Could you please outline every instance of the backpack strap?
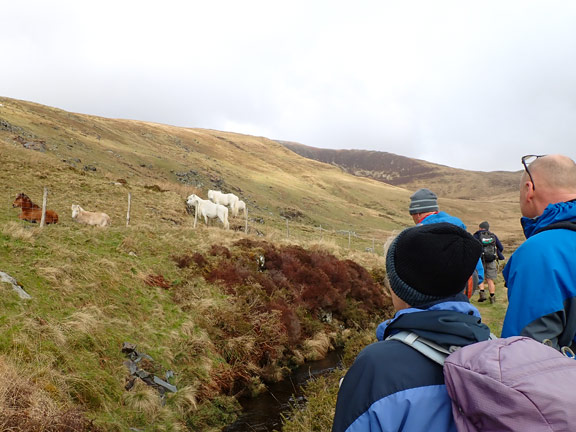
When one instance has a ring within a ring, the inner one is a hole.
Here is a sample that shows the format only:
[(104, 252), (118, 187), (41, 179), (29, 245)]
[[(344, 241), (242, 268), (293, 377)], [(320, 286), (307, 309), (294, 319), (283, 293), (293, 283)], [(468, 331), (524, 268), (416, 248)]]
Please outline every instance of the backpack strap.
[(576, 221), (560, 221), (562, 222), (557, 222), (541, 228), (537, 230), (534, 234), (534, 235), (544, 231), (555, 229), (566, 229), (574, 231), (576, 231)]
[[(460, 346), (452, 346), (448, 349), (434, 342), (420, 336), (413, 332), (407, 331), (400, 331), (387, 337), (385, 340), (397, 340), (411, 347), (433, 361), (442, 366), (443, 366), (446, 358), (452, 353), (461, 348)], [(490, 335), (489, 340), (498, 339), (492, 332)]]
[(427, 339), (421, 337), (414, 332), (404, 331), (399, 332), (387, 337), (386, 340), (397, 340), (411, 347), (425, 356), (442, 366), (447, 356), (453, 352)]
[[(566, 357), (572, 359), (576, 359), (576, 355), (572, 349), (570, 347), (566, 346), (562, 346), (561, 348), (560, 346), (560, 352)], [(547, 338), (547, 339), (542, 340), (542, 344), (553, 348), (556, 349), (553, 344), (551, 340)]]

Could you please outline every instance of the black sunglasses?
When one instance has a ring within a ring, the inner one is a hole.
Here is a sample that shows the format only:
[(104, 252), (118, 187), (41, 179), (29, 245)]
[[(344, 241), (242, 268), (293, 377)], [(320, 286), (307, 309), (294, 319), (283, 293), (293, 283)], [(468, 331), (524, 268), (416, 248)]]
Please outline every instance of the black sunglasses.
[(530, 179), (533, 186), (533, 190), (535, 190), (535, 186), (533, 178), (528, 168), (529, 165), (539, 158), (547, 155), (524, 155), (521, 160), (526, 172), (529, 176)]

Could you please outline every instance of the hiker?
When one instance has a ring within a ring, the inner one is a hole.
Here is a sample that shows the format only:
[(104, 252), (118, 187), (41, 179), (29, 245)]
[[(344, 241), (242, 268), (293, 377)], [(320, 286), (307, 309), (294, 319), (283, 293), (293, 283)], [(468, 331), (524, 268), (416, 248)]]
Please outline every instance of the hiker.
[[(499, 261), (505, 259), (503, 253), (503, 247), (497, 236), (489, 230), (490, 227), (488, 221), (484, 221), (479, 224), (480, 229), (472, 235), (482, 244), (483, 248), (482, 257), (481, 257), (484, 270), (484, 280), (488, 282), (489, 300), (492, 305), (496, 300), (495, 293), (495, 282), (498, 273)], [(479, 286), (479, 297), (478, 302), (483, 302), (487, 300), (483, 281)]]
[[(436, 194), (427, 188), (421, 188), (413, 194), (410, 198), (409, 212), (415, 224), (419, 225), (423, 225), (441, 222), (447, 222), (457, 226), (465, 230), (467, 229), (466, 225), (458, 218), (447, 213), (439, 210)], [(474, 287), (468, 294), (469, 299), (472, 294), (484, 280), (484, 267), (480, 258), (473, 275), (474, 283)]]
[(576, 165), (573, 160), (563, 155), (530, 155), (522, 157), (524, 169), (520, 185), (520, 207), (522, 215), (521, 222), (526, 240), (511, 256), (502, 273), (508, 290), (509, 304), (503, 325), (502, 337), (521, 335), (530, 337), (539, 341), (549, 340), (556, 349), (567, 347), (576, 348), (576, 230)]
[(393, 318), (380, 324), (377, 330), (378, 341), (364, 348), (341, 381), (332, 432), (393, 431), (456, 431), (450, 399), (446, 390), (442, 366), (400, 341), (384, 339), (402, 330), (413, 332), (447, 348), (453, 345), (464, 346), (488, 339), (491, 331), (481, 321), (479, 312), (462, 292), (462, 287), (474, 270), (482, 251), (481, 247), (471, 234), (451, 223), (438, 223), (407, 228), (395, 238), (387, 252), (386, 267), (392, 300), (396, 313)]

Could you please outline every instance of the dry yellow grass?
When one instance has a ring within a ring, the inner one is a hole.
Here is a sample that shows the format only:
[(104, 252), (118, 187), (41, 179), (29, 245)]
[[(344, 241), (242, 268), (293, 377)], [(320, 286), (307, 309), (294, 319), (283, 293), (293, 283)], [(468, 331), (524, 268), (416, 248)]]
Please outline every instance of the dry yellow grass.
[(5, 224), (2, 228), (2, 233), (14, 239), (24, 241), (33, 244), (35, 234), (39, 231), (32, 227), (24, 226), (14, 221), (12, 221)]
[(147, 385), (139, 379), (136, 379), (133, 387), (130, 392), (124, 393), (124, 401), (129, 409), (136, 411), (151, 419), (156, 417), (161, 408), (161, 401), (157, 390)]
[(179, 388), (177, 392), (172, 394), (168, 395), (170, 405), (176, 407), (179, 413), (184, 417), (188, 414), (196, 410), (198, 406), (197, 393), (198, 393), (197, 389), (193, 386), (184, 386), (186, 387)]
[(331, 343), (330, 338), (327, 334), (323, 333), (317, 333), (313, 338), (307, 340), (303, 342), (304, 350), (304, 356), (308, 361), (321, 359), (325, 357), (329, 350), (333, 348)]
[(42, 389), (31, 380), (26, 377), (28, 371), (10, 362), (4, 357), (0, 357), (0, 374), (2, 378), (0, 382), (0, 429), (4, 431), (37, 431), (60, 430), (71, 430), (86, 431), (97, 430), (81, 411), (70, 410), (71, 407), (62, 406), (55, 403), (51, 394), (47, 391)]

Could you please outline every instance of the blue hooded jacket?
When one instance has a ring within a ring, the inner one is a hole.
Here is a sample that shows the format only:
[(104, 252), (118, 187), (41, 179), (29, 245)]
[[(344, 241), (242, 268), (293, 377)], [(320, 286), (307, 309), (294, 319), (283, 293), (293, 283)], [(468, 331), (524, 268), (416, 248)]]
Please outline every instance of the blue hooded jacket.
[[(447, 213), (442, 211), (432, 214), (426, 217), (420, 221), (418, 225), (425, 225), (429, 224), (445, 222), (450, 223), (459, 227), (465, 230), (467, 229), (466, 225), (458, 218)], [(478, 283), (482, 283), (484, 280), (484, 267), (480, 258), (476, 266), (476, 270), (478, 274)]]
[(538, 230), (557, 222), (568, 221), (576, 221), (576, 200), (548, 205), (540, 217), (532, 218), (522, 217), (521, 222), (527, 240), (513, 253), (503, 271), (503, 275), (508, 289), (509, 304), (503, 326), (502, 337), (521, 335), (531, 337), (539, 341), (550, 339), (556, 348), (564, 346), (575, 347), (576, 325), (576, 231), (564, 229), (553, 229), (537, 233)]
[(426, 306), (401, 310), (391, 319), (379, 325), (377, 332), (378, 341), (363, 349), (345, 376), (340, 387), (332, 432), (430, 432), (455, 432), (456, 428), (453, 420), (451, 402), (446, 390), (442, 367), (412, 348), (397, 340), (382, 340), (400, 330), (408, 330), (446, 347), (453, 345), (462, 346), (489, 339), (490, 330), (481, 322), (478, 310), (469, 303), (465, 295), (458, 295)]

